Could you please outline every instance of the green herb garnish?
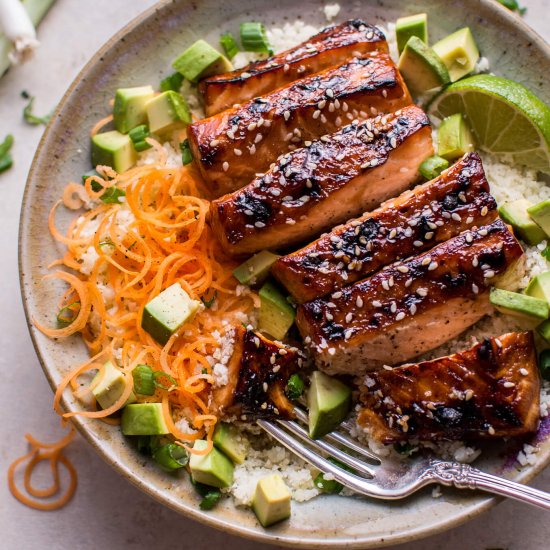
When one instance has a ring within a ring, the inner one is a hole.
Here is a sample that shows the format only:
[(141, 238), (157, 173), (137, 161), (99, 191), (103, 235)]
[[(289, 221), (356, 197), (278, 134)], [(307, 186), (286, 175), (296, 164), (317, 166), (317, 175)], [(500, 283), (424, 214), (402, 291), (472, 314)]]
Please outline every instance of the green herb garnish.
[(32, 113), (35, 97), (30, 95), (28, 103), (23, 110), (23, 117), (26, 122), (31, 125), (47, 125), (52, 115), (52, 113), (46, 115), (41, 117), (36, 115)]
[(526, 7), (520, 7), (519, 3), (515, 0), (497, 0), (498, 2), (510, 10), (518, 12), (518, 14), (522, 16), (526, 13), (527, 9)]
[(0, 142), (0, 173), (10, 168), (13, 164), (13, 160), (10, 151), (14, 141), (14, 137), (9, 133), (1, 144)]
[(233, 35), (229, 31), (220, 37), (220, 42), (225, 52), (227, 58), (231, 59), (239, 52), (239, 48), (236, 40)]
[(172, 91), (179, 92), (181, 88), (184, 78), (182, 74), (178, 72), (176, 72), (164, 78), (160, 83), (160, 90), (163, 92), (168, 91)]
[(258, 22), (243, 22), (240, 26), (240, 32), (241, 42), (245, 51), (273, 54), (273, 50), (269, 44), (264, 25)]
[(76, 301), (60, 309), (56, 317), (58, 326), (61, 328), (64, 328), (70, 325), (75, 320), (78, 315), (80, 311), (80, 301)]
[(305, 387), (305, 383), (299, 374), (294, 374), (290, 376), (290, 377), (287, 383), (286, 390), (286, 394), (289, 399), (298, 399), (303, 393)]
[(193, 158), (192, 152), (189, 144), (189, 140), (185, 139), (184, 141), (180, 143), (180, 150), (182, 154), (182, 161), (183, 165), (186, 165), (192, 162)]
[(217, 290), (216, 290), (211, 298), (208, 300), (202, 297), (200, 298), (202, 302), (206, 308), (210, 309), (214, 303), (217, 297)]

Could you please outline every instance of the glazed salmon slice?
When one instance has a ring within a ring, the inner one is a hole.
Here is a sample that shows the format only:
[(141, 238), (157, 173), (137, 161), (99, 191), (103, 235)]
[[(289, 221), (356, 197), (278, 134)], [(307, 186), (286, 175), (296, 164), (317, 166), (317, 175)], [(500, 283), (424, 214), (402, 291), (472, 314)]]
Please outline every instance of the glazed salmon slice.
[(297, 81), (287, 86), (192, 124), (188, 129), (188, 137), (194, 160), (211, 192), (216, 197), (236, 190), (249, 183), (257, 173), (262, 173), (281, 155), (320, 137), (333, 132), (358, 117), (366, 118), (374, 113), (392, 111), (411, 103), (411, 98), (402, 79), (395, 66), (387, 54), (374, 54), (364, 58), (354, 58), (346, 63)]
[(256, 178), (244, 188), (212, 202), (211, 207), (211, 222), (214, 232), (228, 253), (234, 255), (246, 255), (265, 249), (283, 249), (315, 237), (321, 232), (377, 206), (384, 200), (397, 195), (417, 181), (419, 164), (433, 152), (429, 121), (424, 112), (416, 106), (410, 106), (389, 115), (378, 116), (363, 123), (354, 123), (329, 136), (325, 136), (312, 144), (281, 157), (268, 172)]
[(303, 303), (336, 291), (342, 287), (360, 280), (399, 259), (415, 255), (451, 238), (471, 227), (488, 224), (497, 217), (496, 202), (489, 192), (489, 187), (479, 154), (469, 153), (437, 178), (382, 204), (380, 208), (336, 228), (304, 248), (281, 258), (273, 265), (271, 272), (287, 289), (298, 303)]
[(285, 390), (289, 377), (301, 368), (305, 357), (302, 351), (297, 348), (272, 341), (260, 334), (240, 326), (235, 328), (232, 354), (228, 363), (227, 384), (213, 389), (211, 404), (214, 413), (223, 416), (233, 416), (259, 418), (290, 418), (294, 416), (292, 403), (286, 398)]
[(374, 51), (388, 53), (388, 45), (382, 32), (362, 20), (356, 19), (329, 27), (297, 46), (263, 60), (254, 62), (241, 69), (204, 79), (200, 82), (199, 91), (203, 99), (207, 116), (211, 116), (231, 107), (284, 86), (296, 80), (339, 64), (352, 57), (356, 57)]
[(497, 338), (487, 338), (469, 349), (446, 357), (367, 374), (361, 382), (360, 397), (362, 408), (358, 417), (358, 424), (375, 439), (386, 444), (404, 441), (413, 438), (423, 440), (460, 440), (466, 438), (498, 438), (525, 435), (536, 431), (539, 417), (540, 381), (532, 332), (506, 334)]
[(510, 272), (518, 273), (522, 267), (522, 248), (508, 228), (500, 219), (489, 225), (468, 230), (422, 254), (386, 267), (369, 278), (344, 288), (327, 298), (320, 298), (299, 306), (296, 319), (297, 325), (306, 343), (310, 344), (317, 367), (329, 373), (357, 374), (410, 360), (454, 337), (493, 310), (489, 300), (489, 288), (495, 284), (502, 285), (510, 276)]

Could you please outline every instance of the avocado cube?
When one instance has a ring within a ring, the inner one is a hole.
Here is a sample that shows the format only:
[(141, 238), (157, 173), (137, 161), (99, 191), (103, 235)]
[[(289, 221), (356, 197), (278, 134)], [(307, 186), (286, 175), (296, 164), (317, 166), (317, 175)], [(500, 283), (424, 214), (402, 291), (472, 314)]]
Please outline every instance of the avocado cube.
[(490, 301), (496, 309), (502, 313), (513, 316), (522, 318), (544, 320), (548, 318), (549, 314), (549, 306), (547, 301), (545, 300), (526, 295), (513, 292), (502, 289), (492, 288), (490, 292)]
[(97, 134), (92, 137), (92, 163), (94, 167), (101, 165), (106, 165), (111, 167), (118, 173), (122, 173), (126, 171), (134, 165), (136, 161), (136, 154), (130, 138), (126, 135), (115, 130)]
[(145, 107), (146, 103), (154, 97), (154, 91), (152, 86), (141, 86), (143, 87), (122, 88), (118, 89), (115, 95), (115, 99), (113, 109), (113, 120), (115, 128), (120, 132), (125, 134), (134, 128), (146, 122), (146, 112)]
[[(189, 464), (191, 474), (194, 481), (219, 488), (228, 487), (232, 484), (234, 469), (232, 462), (222, 453), (216, 447), (212, 447), (211, 451), (204, 455), (200, 455), (191, 453)], [(194, 444), (193, 448), (197, 450), (204, 450), (208, 444), (206, 440), (196, 440)]]
[(473, 36), (469, 27), (465, 27), (444, 38), (433, 45), (433, 49), (445, 65), (448, 70), (450, 76), (451, 82), (454, 82), (470, 73), (475, 67), (476, 63), (479, 58), (479, 51)]
[(230, 71), (234, 68), (229, 60), (205, 41), (200, 39), (183, 52), (172, 64), (172, 67), (179, 72), (188, 80), (194, 83), (198, 82), (199, 79), (216, 74)]
[(547, 238), (546, 235), (539, 225), (537, 225), (529, 215), (528, 210), (532, 205), (527, 199), (520, 199), (501, 205), (498, 210), (501, 218), (507, 223), (511, 225), (519, 237), (528, 244), (535, 245)]
[(149, 124), (149, 129), (151, 133), (160, 133), (169, 131), (177, 128), (186, 126), (191, 123), (191, 114), (188, 106), (182, 95), (174, 91), (170, 90), (160, 94), (149, 101), (146, 105), (146, 111)]
[(261, 331), (269, 334), (277, 340), (282, 340), (294, 322), (295, 316), (295, 310), (276, 286), (270, 282), (266, 282), (259, 291), (260, 301), (260, 307), (258, 328)]
[(238, 464), (242, 464), (246, 458), (250, 444), (248, 439), (240, 432), (236, 426), (226, 423), (219, 423), (216, 427), (213, 437), (213, 444), (234, 462)]
[(260, 285), (267, 279), (271, 266), (281, 257), (266, 250), (263, 250), (250, 258), (236, 268), (233, 272), (233, 274), (240, 283), (248, 285)]
[(430, 47), (425, 44), (420, 38), (413, 36), (407, 41), (399, 60), (398, 67), (402, 74), (411, 92), (415, 94), (420, 94), (425, 92), (442, 86), (450, 82), (450, 78), (447, 70), (444, 64)]
[(438, 155), (449, 161), (453, 161), (462, 156), (466, 153), (474, 150), (474, 141), (473, 136), (462, 115), (458, 113), (445, 118), (442, 122), (438, 131)]
[(259, 521), (263, 527), (267, 527), (290, 517), (291, 513), (291, 494), (288, 488), (279, 474), (273, 474), (263, 478), (258, 481), (252, 501), (252, 508)]
[(534, 220), (537, 225), (539, 225), (546, 235), (548, 237), (550, 237), (550, 200), (546, 200), (528, 208), (527, 211), (530, 217)]
[(427, 13), (421, 13), (415, 15), (403, 17), (397, 19), (395, 28), (397, 44), (399, 53), (401, 53), (409, 39), (413, 36), (417, 37), (425, 43), (428, 44), (428, 38)]
[(164, 419), (162, 405), (161, 403), (136, 403), (127, 405), (122, 411), (121, 424), (122, 434), (129, 436), (162, 435), (168, 434), (170, 431)]
[(550, 271), (534, 276), (531, 280), (525, 290), (526, 294), (533, 297), (545, 300), (550, 304)]
[[(124, 376), (120, 370), (113, 365), (111, 361), (107, 361), (104, 365), (103, 372), (99, 371), (94, 377), (92, 381), (92, 393), (102, 409), (107, 409), (117, 402), (123, 393), (126, 386)], [(126, 405), (135, 402), (136, 398), (134, 392), (131, 392), (126, 402)]]
[(307, 398), (309, 413), (309, 436), (313, 439), (317, 439), (336, 429), (348, 414), (351, 408), (351, 389), (346, 385), (338, 380), (327, 375), (319, 371), (314, 371), (311, 376), (310, 385)]
[(200, 307), (201, 302), (196, 300), (192, 300), (188, 294), (184, 291), (179, 283), (175, 283), (162, 292), (145, 306), (143, 313), (141, 326), (146, 331), (160, 344), (165, 345), (171, 336), (187, 321), (193, 318)]

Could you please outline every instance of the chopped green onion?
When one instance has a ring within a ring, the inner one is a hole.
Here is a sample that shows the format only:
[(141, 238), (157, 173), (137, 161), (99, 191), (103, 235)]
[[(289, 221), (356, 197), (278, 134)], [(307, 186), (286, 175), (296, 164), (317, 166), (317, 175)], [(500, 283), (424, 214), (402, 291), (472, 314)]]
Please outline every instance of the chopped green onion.
[(168, 471), (174, 471), (187, 465), (189, 461), (189, 454), (182, 446), (171, 443), (168, 444), (162, 445), (153, 451), (153, 459), (164, 469)]
[(526, 13), (527, 9), (527, 8), (523, 7), (523, 8), (519, 6), (519, 3), (515, 0), (497, 0), (498, 2), (507, 8), (512, 11), (516, 11), (522, 16)]
[(152, 147), (146, 140), (150, 135), (149, 128), (145, 123), (134, 128), (128, 132), (130, 138), (136, 151), (141, 152), (148, 149)]
[(134, 379), (134, 391), (139, 394), (151, 396), (155, 393), (156, 387), (154, 375), (152, 368), (147, 365), (142, 364), (136, 366), (132, 371), (132, 375)]
[(80, 311), (80, 301), (76, 301), (60, 309), (57, 315), (57, 322), (59, 327), (63, 328), (69, 326), (75, 320), (78, 315)]
[(13, 145), (14, 139), (12, 135), (8, 134), (2, 143), (0, 143), (0, 173), (10, 168), (13, 164), (13, 160), (11, 155), (9, 151)]
[[(162, 388), (160, 389), (168, 390), (172, 387), (178, 385), (177, 381), (171, 376), (164, 372), (159, 371), (155, 371), (153, 374), (154, 378), (154, 382), (157, 388)], [(166, 386), (157, 381), (159, 380), (158, 379), (163, 377), (168, 379), (171, 383), (171, 385), (170, 386)]]
[(202, 302), (205, 306), (207, 309), (211, 308), (215, 301), (217, 297), (217, 291), (216, 289), (211, 299), (207, 300), (206, 299), (202, 297), (200, 298)]
[(289, 399), (298, 399), (303, 393), (305, 387), (305, 383), (299, 374), (294, 374), (290, 376), (290, 377), (287, 383), (286, 390), (286, 394)]
[[(105, 179), (94, 169), (84, 173), (81, 177), (82, 179), (82, 183), (85, 184), (88, 178), (91, 177), (97, 177), (103, 179)], [(91, 188), (96, 192), (100, 190), (101, 186), (98, 182), (94, 181), (92, 181)]]
[(137, 448), (140, 453), (150, 456), (159, 448), (160, 444), (158, 436), (148, 436), (145, 435), (137, 437)]
[(429, 157), (422, 162), (419, 167), (419, 170), (421, 174), (426, 180), (430, 180), (435, 178), (440, 175), (442, 171), (449, 167), (449, 161), (443, 158), (436, 155), (432, 155), (434, 156)]
[(114, 249), (115, 247), (114, 243), (110, 237), (106, 237), (104, 240), (100, 241), (99, 246), (99, 247), (103, 252), (107, 252), (103, 249)]
[(546, 380), (550, 380), (550, 348), (542, 351), (539, 357), (539, 369), (541, 373), (542, 378)]
[(160, 90), (163, 92), (171, 90), (176, 92), (180, 91), (184, 78), (182, 74), (178, 72), (176, 72), (164, 78), (160, 83)]
[(268, 41), (264, 25), (258, 22), (243, 22), (240, 26), (240, 35), (244, 51), (267, 53), (272, 56), (273, 51)]
[[(125, 197), (125, 191), (115, 186), (110, 186), (106, 190), (100, 198), (101, 201), (107, 204), (116, 204), (120, 203), (120, 197)], [(82, 175), (82, 181), (84, 185), (88, 178), (95, 176), (105, 180), (96, 170), (91, 170)], [(94, 192), (98, 192), (102, 189), (102, 185), (94, 179), (91, 183), (91, 187)]]
[[(341, 492), (344, 486), (336, 480), (332, 479), (325, 479), (324, 475), (321, 471), (315, 478), (314, 481), (314, 485), (324, 493), (331, 494), (337, 494)], [(353, 472), (353, 470), (346, 465), (339, 461), (329, 456), (327, 459), (328, 460), (337, 466), (349, 472)]]
[(182, 161), (183, 165), (187, 165), (193, 161), (193, 157), (192, 152), (190, 148), (189, 141), (190, 140), (186, 139), (184, 141), (180, 143), (180, 150), (182, 154)]
[(231, 59), (238, 53), (239, 49), (238, 45), (233, 35), (229, 31), (220, 37), (220, 42), (225, 52), (227, 58)]
[(25, 121), (29, 124), (34, 125), (41, 125), (39, 124), (47, 125), (51, 117), (51, 113), (47, 115), (41, 117), (33, 114), (32, 111), (35, 97), (31, 96), (29, 99), (28, 103), (25, 107), (23, 111), (23, 117)]
[(216, 488), (212, 488), (212, 490), (207, 493), (200, 502), (199, 506), (201, 510), (206, 511), (212, 510), (221, 498), (222, 494), (220, 490)]

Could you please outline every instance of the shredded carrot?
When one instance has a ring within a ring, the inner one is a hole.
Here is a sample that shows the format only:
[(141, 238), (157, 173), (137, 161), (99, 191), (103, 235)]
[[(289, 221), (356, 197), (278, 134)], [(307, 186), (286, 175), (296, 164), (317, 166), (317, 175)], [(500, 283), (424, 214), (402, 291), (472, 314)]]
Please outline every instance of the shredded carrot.
[[(210, 407), (210, 393), (215, 380), (212, 374), (212, 355), (219, 346), (219, 337), (233, 326), (239, 324), (258, 307), (258, 296), (250, 292), (240, 295), (238, 283), (231, 273), (236, 264), (223, 253), (208, 224), (209, 204), (202, 192), (204, 184), (192, 165), (176, 168), (166, 167), (168, 152), (156, 140), (148, 139), (158, 158), (158, 163), (135, 167), (120, 175), (108, 167), (97, 166), (98, 175), (88, 177), (84, 185), (68, 184), (61, 201), (55, 204), (50, 214), (49, 225), (53, 237), (67, 247), (66, 254), (50, 266), (63, 265), (72, 272), (58, 271), (44, 277), (62, 281), (68, 285), (58, 307), (70, 323), (54, 329), (34, 319), (35, 326), (51, 338), (61, 338), (80, 332), (92, 358), (68, 372), (58, 386), (54, 400), (54, 410), (65, 419), (77, 415), (112, 423), (119, 423), (110, 415), (124, 407), (134, 387), (131, 371), (139, 364), (148, 364), (163, 380), (152, 397), (136, 394), (137, 402), (161, 402), (165, 422), (174, 441), (192, 453), (205, 454), (212, 448), (212, 439), (217, 419)], [(148, 302), (173, 283), (177, 283), (194, 299), (215, 300), (211, 308), (204, 308), (173, 335), (164, 346), (157, 343), (141, 326), (142, 313)], [(100, 411), (93, 405), (91, 375), (97, 371), (101, 372), (107, 358), (120, 370), (124, 381), (122, 393), (111, 407)], [(109, 204), (97, 203), (91, 210), (81, 211), (62, 233), (55, 225), (56, 212), (61, 203), (70, 209), (95, 201), (113, 184), (125, 191), (125, 203)], [(66, 412), (61, 403), (66, 390), (84, 405), (82, 409)], [(198, 439), (207, 439), (208, 445), (204, 451), (193, 450), (192, 443)], [(94, 127), (93, 134), (110, 121), (109, 116)], [(181, 429), (178, 420), (185, 419), (192, 430)]]
[(101, 129), (113, 120), (113, 117), (114, 116), (110, 115), (98, 121), (92, 128), (90, 132), (90, 134), (92, 137), (96, 135)]
[[(34, 509), (46, 511), (59, 509), (70, 501), (77, 487), (77, 473), (71, 462), (63, 453), (67, 445), (73, 440), (75, 433), (73, 426), (69, 424), (69, 433), (57, 442), (52, 444), (42, 443), (29, 434), (24, 435), (32, 449), (28, 453), (17, 459), (11, 464), (8, 470), (8, 485), (13, 496), (22, 503)], [(38, 489), (32, 485), (32, 477), (35, 467), (42, 461), (49, 461), (52, 478), (52, 485), (45, 489)], [(67, 470), (70, 479), (68, 487), (62, 492), (59, 468), (60, 463)], [(23, 487), (25, 492), (18, 488), (15, 477), (18, 467), (25, 462)], [(59, 494), (57, 499), (49, 500)]]

